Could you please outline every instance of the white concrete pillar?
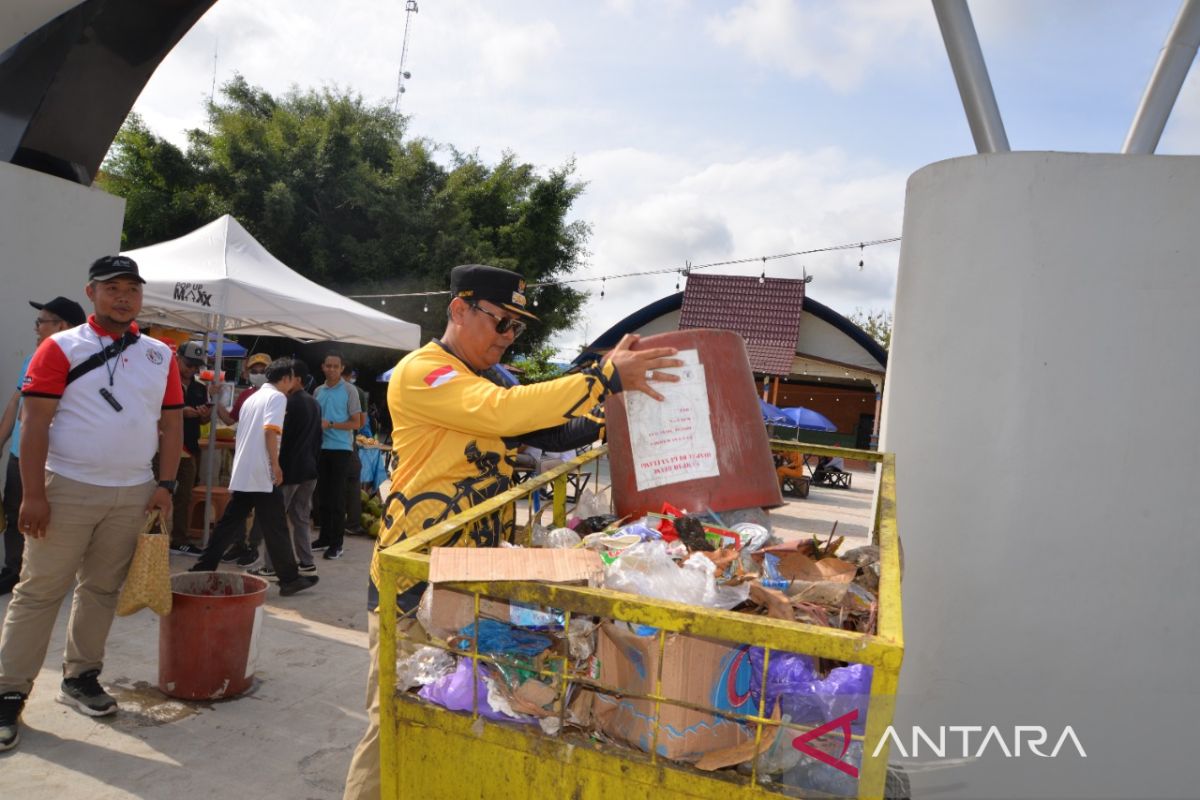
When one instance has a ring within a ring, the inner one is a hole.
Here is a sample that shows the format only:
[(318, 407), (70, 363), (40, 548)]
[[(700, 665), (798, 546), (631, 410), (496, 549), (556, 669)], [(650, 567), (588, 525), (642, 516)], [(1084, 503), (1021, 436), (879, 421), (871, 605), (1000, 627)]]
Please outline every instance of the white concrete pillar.
[[(994, 724), (1012, 750), (1015, 724), (1046, 728), (1048, 754), (1069, 725), (1088, 757), (1068, 741), (1057, 757), (1007, 756), (993, 740), (979, 759), (914, 776), (914, 797), (1195, 797), (1195, 728), (1200, 722), (1200, 541), (1200, 356), (1200, 157), (1013, 153), (967, 157), (927, 166), (909, 179), (892, 344), (885, 394), (882, 448), (897, 455), (898, 520), (905, 553), (904, 616), (907, 650), (896, 719), (897, 732), (908, 745), (913, 724), (936, 736), (939, 726), (982, 726), (966, 733), (973, 754)], [(950, 731), (945, 759), (923, 751), (919, 760), (945, 766), (961, 754), (962, 731)]]

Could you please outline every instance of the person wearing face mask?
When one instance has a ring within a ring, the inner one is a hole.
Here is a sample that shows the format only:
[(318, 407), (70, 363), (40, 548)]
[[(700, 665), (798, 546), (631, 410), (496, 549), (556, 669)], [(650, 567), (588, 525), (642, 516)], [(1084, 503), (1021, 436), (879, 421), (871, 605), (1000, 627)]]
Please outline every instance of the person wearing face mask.
[(266, 381), (266, 370), (272, 359), (270, 355), (265, 353), (255, 353), (246, 359), (243, 368), (249, 388), (242, 391), (233, 403), (232, 409), (226, 410), (221, 404), (217, 405), (218, 415), (222, 423), (226, 425), (233, 425), (238, 421), (242, 406)]

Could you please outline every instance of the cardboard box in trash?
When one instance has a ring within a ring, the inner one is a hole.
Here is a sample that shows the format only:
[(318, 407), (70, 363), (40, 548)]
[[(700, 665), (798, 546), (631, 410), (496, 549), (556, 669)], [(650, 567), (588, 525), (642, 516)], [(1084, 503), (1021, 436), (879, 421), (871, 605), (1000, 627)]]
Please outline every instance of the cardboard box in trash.
[[(732, 713), (754, 714), (757, 710), (750, 691), (751, 664), (748, 655), (749, 645), (733, 646), (721, 642), (682, 634), (667, 634), (662, 669), (662, 696)], [(653, 695), (659, 667), (659, 631), (651, 629), (634, 630), (628, 624), (607, 622), (601, 626), (598, 645), (601, 684), (644, 695)], [(752, 726), (664, 702), (660, 705), (657, 750), (662, 757), (693, 762), (705, 754), (741, 745), (754, 739)], [(593, 711), (598, 728), (606, 734), (649, 753), (653, 739), (654, 701), (595, 693)]]
[[(599, 556), (592, 551), (567, 550), (449, 548), (434, 548), (431, 552), (430, 581), (434, 586), (430, 599), (431, 633), (444, 635), (472, 624), (474, 620), (474, 595), (448, 589), (436, 584), (457, 581), (493, 581), (536, 580), (557, 583), (577, 583), (598, 582), (603, 569)], [(552, 627), (557, 619), (561, 625), (561, 614), (550, 609), (481, 596), (479, 610), (480, 618), (503, 621), (522, 627)]]

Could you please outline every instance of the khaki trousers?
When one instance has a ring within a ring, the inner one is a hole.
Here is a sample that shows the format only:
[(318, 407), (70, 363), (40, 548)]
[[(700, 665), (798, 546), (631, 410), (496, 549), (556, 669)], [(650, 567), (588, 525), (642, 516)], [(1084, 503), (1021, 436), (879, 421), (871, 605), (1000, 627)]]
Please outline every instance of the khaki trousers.
[[(368, 727), (353, 755), (347, 776), (343, 800), (379, 800), (381, 793), (380, 710), (378, 657), (379, 653), (379, 614), (373, 610), (368, 612), (368, 625), (370, 664), (368, 674), (366, 703), (368, 718)], [(399, 658), (416, 651), (429, 637), (413, 617), (400, 619), (398, 626), (400, 635), (407, 638), (398, 638), (397, 649)]]
[(0, 693), (17, 691), (28, 694), (45, 659), (58, 611), (74, 579), (76, 583), (68, 626), (63, 672), (69, 678), (102, 667), (106, 641), (113, 621), (118, 594), (126, 576), (145, 517), (145, 507), (156, 487), (153, 481), (130, 487), (106, 487), (86, 484), (47, 471), (46, 490), (50, 508), (50, 521), (44, 538), (26, 540), (21, 578), (13, 592), (0, 634)]

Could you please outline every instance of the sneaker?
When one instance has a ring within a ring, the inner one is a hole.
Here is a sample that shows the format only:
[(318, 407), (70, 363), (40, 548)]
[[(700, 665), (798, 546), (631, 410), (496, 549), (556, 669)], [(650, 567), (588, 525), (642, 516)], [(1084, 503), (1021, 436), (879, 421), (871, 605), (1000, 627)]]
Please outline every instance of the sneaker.
[(170, 545), (170, 553), (193, 557), (198, 557), (203, 554), (203, 549), (195, 546), (189, 543), (178, 545)]
[(264, 566), (247, 570), (247, 573), (254, 576), (265, 578), (276, 578), (277, 574), (274, 569)]
[(343, 547), (338, 545), (330, 545), (325, 550), (323, 558), (329, 560), (340, 559), (344, 553)]
[(370, 535), (366, 531), (361, 528), (351, 529), (347, 528), (344, 533), (348, 536), (359, 536), (361, 537)]
[(19, 741), (19, 720), (25, 704), (26, 695), (13, 691), (0, 695), (0, 752), (15, 748)]
[(328, 542), (319, 537), (311, 541), (311, 549), (315, 551), (327, 549), (330, 546)]
[(280, 585), (280, 594), (283, 596), (290, 596), (309, 588), (317, 583), (319, 579), (317, 575), (301, 575), (294, 580), (288, 583)]
[(57, 700), (62, 703), (73, 706), (85, 715), (96, 717), (106, 716), (115, 713), (118, 709), (116, 700), (104, 691), (98, 681), (99, 670), (90, 670), (75, 678), (63, 678)]
[(219, 571), (219, 564), (211, 567), (203, 565), (200, 561), (188, 568), (187, 572), (215, 572)]
[(254, 565), (259, 559), (258, 551), (247, 549), (243, 554), (238, 557), (236, 561), (237, 565), (244, 567), (248, 567)]
[(239, 544), (235, 544), (229, 547), (221, 559), (223, 563), (232, 563), (237, 561), (246, 553), (251, 551), (243, 545)]
[(309, 574), (316, 573), (317, 569), (315, 564), (311, 563), (299, 563), (298, 566), (298, 571), (301, 573), (305, 573)]

